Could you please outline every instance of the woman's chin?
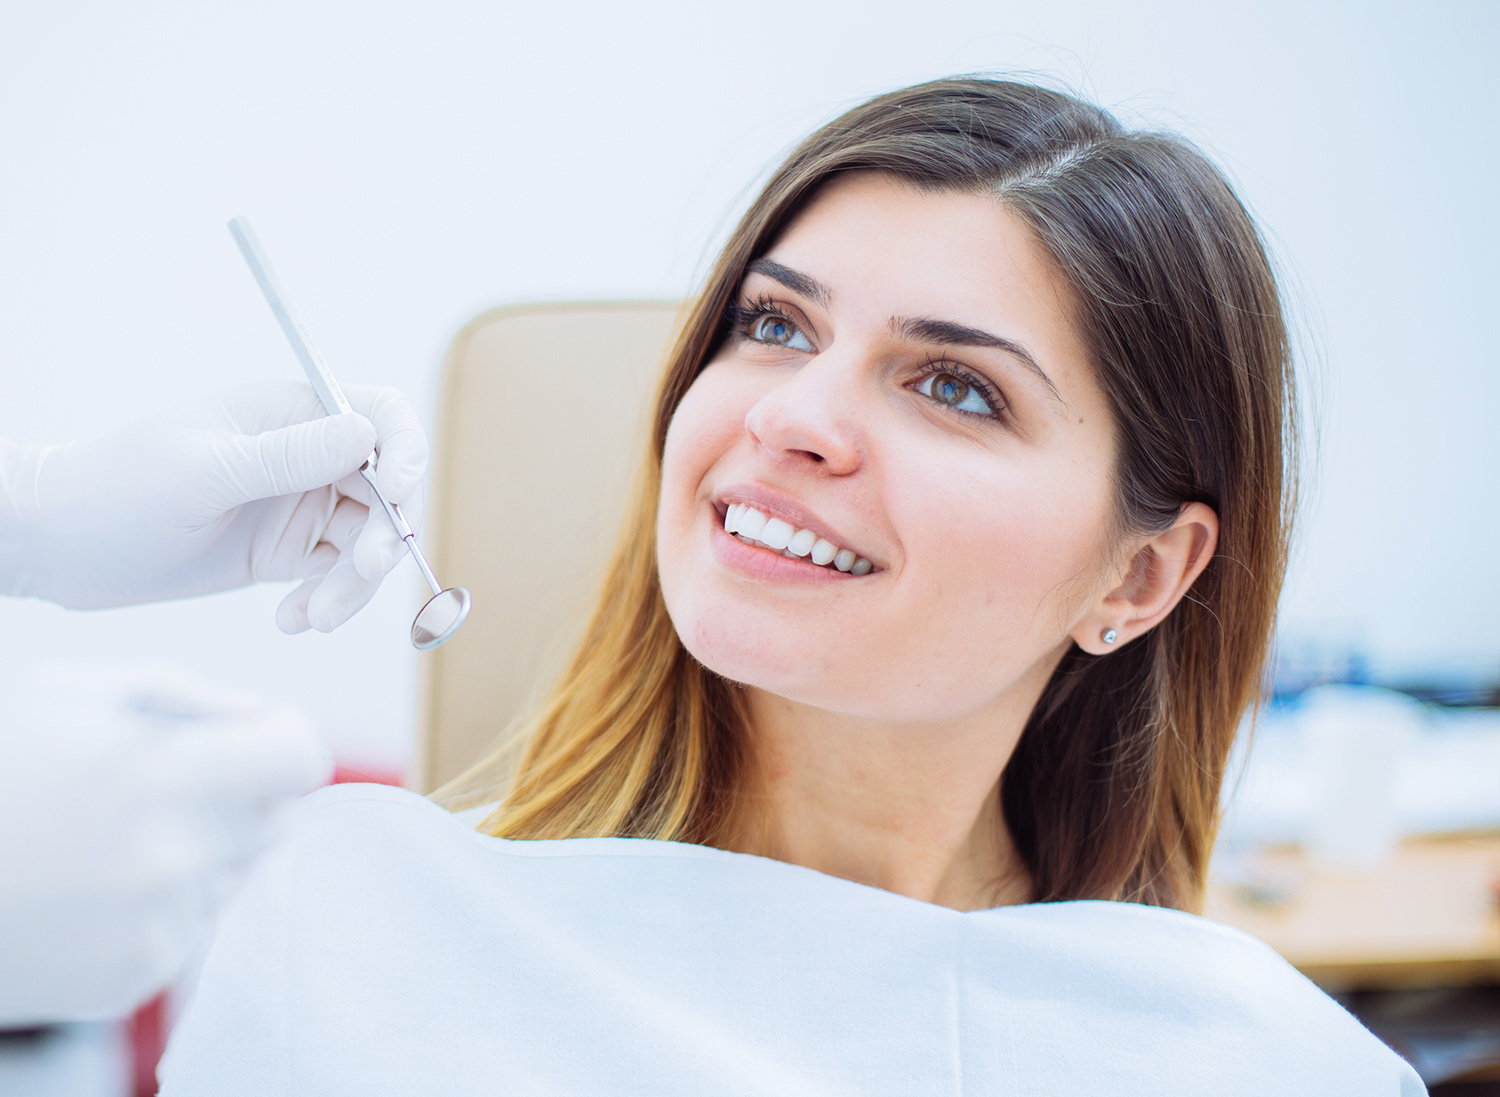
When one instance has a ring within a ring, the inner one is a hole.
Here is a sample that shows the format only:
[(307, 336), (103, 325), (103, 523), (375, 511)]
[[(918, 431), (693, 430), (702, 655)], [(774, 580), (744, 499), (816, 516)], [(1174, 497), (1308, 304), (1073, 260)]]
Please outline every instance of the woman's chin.
[(738, 635), (723, 635), (712, 628), (695, 629), (691, 642), (684, 636), (684, 645), (694, 658), (715, 674), (739, 685), (797, 704), (849, 717), (879, 719), (902, 718), (894, 709), (905, 703), (905, 697), (886, 697), (877, 675), (868, 674), (855, 667), (841, 668), (836, 660), (816, 651), (789, 649), (783, 644), (758, 644)]
[(736, 683), (805, 704), (823, 708), (838, 708), (840, 675), (837, 663), (802, 646), (790, 646), (767, 637), (747, 635), (745, 629), (721, 627), (711, 621), (697, 621), (689, 628), (678, 627), (678, 634), (689, 653), (714, 674)]

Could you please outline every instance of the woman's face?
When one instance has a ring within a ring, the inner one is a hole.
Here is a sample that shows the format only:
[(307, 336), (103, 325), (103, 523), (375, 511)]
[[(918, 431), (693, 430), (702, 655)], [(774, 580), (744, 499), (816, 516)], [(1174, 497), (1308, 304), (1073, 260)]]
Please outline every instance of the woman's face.
[(1038, 691), (1101, 594), (1119, 580), (1111, 562), (1113, 430), (1107, 406), (1068, 314), (1069, 293), (1027, 228), (992, 197), (918, 191), (881, 176), (851, 177), (826, 187), (746, 276), (723, 349), (692, 384), (672, 419), (665, 446), (657, 537), (660, 576), (668, 609), (685, 647), (713, 672), (801, 703), (855, 716), (916, 722), (961, 718)]

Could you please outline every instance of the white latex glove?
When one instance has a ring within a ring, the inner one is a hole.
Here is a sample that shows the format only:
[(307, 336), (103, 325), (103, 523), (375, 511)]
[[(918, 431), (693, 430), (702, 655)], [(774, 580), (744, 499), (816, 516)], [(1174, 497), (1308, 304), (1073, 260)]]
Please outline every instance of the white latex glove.
[(83, 670), (36, 675), (26, 685), (0, 687), (0, 915), (0, 1028), (120, 1016), (171, 982), (205, 941), (220, 903), (232, 892), (254, 855), (273, 836), (277, 809), (289, 799), (327, 783), (332, 766), (306, 721), (291, 710), (264, 708), (253, 698), (216, 691), (179, 673)]
[(356, 414), (328, 417), (306, 383), (270, 380), (234, 388), (121, 428), (99, 439), (59, 446), (0, 448), (0, 592), (41, 597), (71, 608), (100, 608), (217, 592), (264, 580), (305, 579), (278, 608), (277, 624), (286, 631), (331, 630), (362, 609), (405, 548), (357, 470), (374, 448), (379, 452), (377, 478), (388, 499), (401, 505), (414, 529), (419, 524), (428, 451), (426, 436), (413, 405), (395, 389), (353, 386), (345, 391)]

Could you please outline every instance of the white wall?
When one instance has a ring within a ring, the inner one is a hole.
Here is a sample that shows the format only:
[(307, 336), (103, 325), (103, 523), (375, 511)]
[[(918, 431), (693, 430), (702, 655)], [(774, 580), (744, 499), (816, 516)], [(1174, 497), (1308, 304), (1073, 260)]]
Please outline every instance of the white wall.
[[(0, 435), (47, 441), (86, 435), (183, 395), (297, 370), (223, 227), (233, 213), (249, 213), (330, 362), (345, 379), (401, 385), (430, 414), (443, 345), (470, 314), (501, 301), (683, 294), (767, 163), (817, 123), (872, 92), (955, 71), (1024, 69), (1054, 75), (1133, 119), (1187, 130), (1220, 156), (1264, 222), (1291, 276), (1321, 363), (1322, 465), (1288, 607), (1288, 632), (1359, 645), (1385, 667), (1500, 667), (1500, 498), (1495, 451), (1500, 388), (1488, 318), (1496, 309), (1495, 127), (1500, 11), (1493, 3), (1209, 5), (1193, 0), (1148, 3), (762, 0), (753, 4), (397, 4), (336, 0), (109, 4), (0, 0)], [(282, 637), (271, 622), (279, 591), (254, 590), (172, 605), (75, 615), (35, 603), (0, 604), (0, 661), (37, 655), (170, 657), (212, 677), (298, 702), (320, 719), (346, 758), (396, 766), (406, 757), (418, 659), (404, 640), (419, 581), (407, 563), (361, 616), (332, 636)]]

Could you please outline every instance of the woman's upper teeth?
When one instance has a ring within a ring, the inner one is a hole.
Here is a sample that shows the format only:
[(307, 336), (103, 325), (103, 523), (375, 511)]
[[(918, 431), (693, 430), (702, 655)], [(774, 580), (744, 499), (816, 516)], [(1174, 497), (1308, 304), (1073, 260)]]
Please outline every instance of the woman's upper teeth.
[(780, 551), (788, 557), (810, 558), (813, 563), (822, 566), (831, 565), (840, 571), (862, 576), (874, 569), (871, 561), (820, 537), (810, 529), (796, 529), (782, 519), (770, 516), (746, 504), (729, 504), (724, 520), (724, 530), (749, 542)]

